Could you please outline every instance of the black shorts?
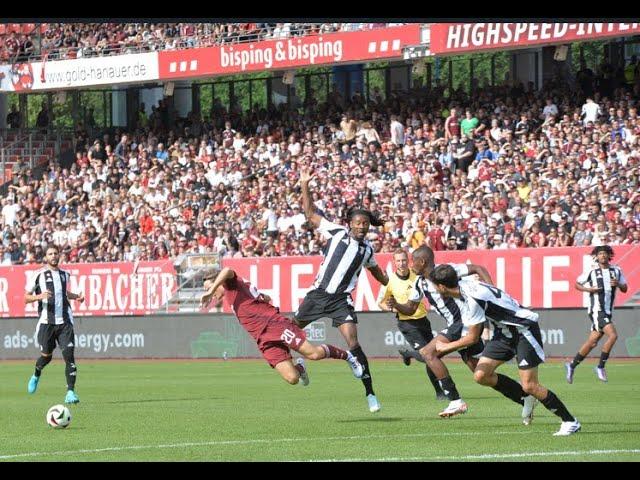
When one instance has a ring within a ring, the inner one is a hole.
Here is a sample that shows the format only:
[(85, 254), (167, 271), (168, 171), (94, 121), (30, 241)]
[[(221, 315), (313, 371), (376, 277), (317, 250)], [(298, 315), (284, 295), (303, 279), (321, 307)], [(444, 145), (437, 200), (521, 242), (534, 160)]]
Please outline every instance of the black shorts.
[(50, 354), (54, 351), (57, 341), (58, 347), (62, 350), (68, 347), (74, 348), (74, 334), (73, 325), (70, 323), (64, 323), (56, 325), (48, 324), (40, 324), (38, 329), (37, 338), (41, 353)]
[(294, 315), (295, 320), (301, 325), (305, 325), (314, 321), (320, 318), (332, 318), (332, 327), (337, 327), (345, 323), (353, 323), (357, 324), (357, 317), (354, 309), (353, 302), (350, 294), (329, 294), (321, 290), (316, 289), (310, 291), (305, 297), (302, 303), (298, 308)]
[[(463, 322), (457, 321), (448, 326), (447, 328), (439, 332), (439, 334), (451, 342), (459, 340), (463, 335)], [(479, 339), (476, 343), (458, 351), (462, 359), (466, 362), (472, 357), (476, 357), (482, 353), (485, 347), (483, 340)]]
[(412, 347), (414, 350), (418, 351), (428, 344), (433, 338), (433, 334), (430, 322), (426, 317), (414, 320), (398, 320), (397, 324), (399, 329), (402, 333), (406, 340)]
[(596, 331), (602, 333), (605, 326), (612, 323), (612, 315), (601, 311), (598, 312), (595, 312), (589, 315), (589, 320), (591, 324), (591, 331)]
[(490, 359), (502, 361), (510, 361), (515, 355), (519, 370), (525, 370), (533, 368), (544, 362), (545, 356), (542, 347), (542, 341), (539, 325), (533, 325), (528, 328), (518, 331), (514, 328), (506, 332), (500, 328), (495, 329), (493, 337), (485, 346), (482, 356)]

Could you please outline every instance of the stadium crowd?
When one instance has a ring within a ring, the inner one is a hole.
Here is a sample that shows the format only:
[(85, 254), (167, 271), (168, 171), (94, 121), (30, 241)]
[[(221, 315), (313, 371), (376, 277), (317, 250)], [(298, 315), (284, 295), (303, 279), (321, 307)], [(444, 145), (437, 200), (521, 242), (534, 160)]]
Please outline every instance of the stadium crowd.
[(471, 95), (458, 88), (446, 100), (442, 87), (393, 94), (386, 99), (375, 89), (368, 103), (359, 92), (346, 99), (334, 88), (321, 104), (312, 91), (297, 109), (285, 104), (243, 112), (234, 105), (228, 112), (218, 99), (210, 112), (174, 119), (162, 100), (149, 117), (142, 108), (135, 127), (94, 138), (78, 127), (76, 161), (66, 168), (54, 162), (37, 178), (23, 161), (14, 167), (15, 181), (1, 205), (3, 231), (0, 258), (3, 264), (40, 262), (48, 244), (60, 245), (64, 262), (169, 259), (188, 252), (212, 252), (227, 256), (271, 256), (320, 254), (324, 242), (307, 224), (299, 203), (298, 168), (310, 164), (316, 172), (312, 185), (315, 205), (330, 220), (341, 222), (350, 205), (363, 205), (386, 219), (383, 227), (371, 229), (369, 237), (377, 252), (391, 252), (402, 246), (412, 249), (426, 242), (435, 250), (525, 248), (640, 243), (640, 122), (637, 111), (640, 86), (581, 77), (575, 86), (549, 81), (539, 93), (523, 85), (475, 88)]
[(32, 31), (9, 27), (0, 32), (0, 63), (38, 59), (44, 54), (49, 59), (69, 59), (86, 57), (201, 47), (243, 42), (286, 38), (305, 35), (368, 29), (393, 24), (381, 23), (284, 23), (49, 23), (38, 33), (35, 23)]

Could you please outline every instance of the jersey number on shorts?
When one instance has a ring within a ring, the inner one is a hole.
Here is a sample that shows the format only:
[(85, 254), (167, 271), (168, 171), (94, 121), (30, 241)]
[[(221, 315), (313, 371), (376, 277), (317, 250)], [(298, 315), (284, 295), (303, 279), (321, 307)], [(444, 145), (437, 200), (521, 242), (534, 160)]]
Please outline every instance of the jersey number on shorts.
[(282, 334), (281, 338), (285, 343), (290, 344), (296, 337), (295, 333), (289, 330), (290, 329), (285, 329)]

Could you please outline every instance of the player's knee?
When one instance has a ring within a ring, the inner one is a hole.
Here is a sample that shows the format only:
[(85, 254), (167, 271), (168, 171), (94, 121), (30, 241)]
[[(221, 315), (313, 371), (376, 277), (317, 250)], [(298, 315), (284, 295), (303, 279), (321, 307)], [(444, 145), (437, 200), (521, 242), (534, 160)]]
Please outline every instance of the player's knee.
[(283, 375), (284, 380), (290, 384), (294, 385), (298, 383), (299, 381), (299, 375), (296, 371), (295, 373), (288, 373)]
[(611, 342), (615, 342), (617, 340), (618, 336), (618, 334), (617, 333), (613, 333), (608, 335), (608, 341)]
[(436, 350), (428, 349), (427, 350), (423, 352), (421, 350), (421, 353), (426, 362), (430, 362), (435, 360), (439, 357), (438, 356), (435, 351)]
[(530, 381), (528, 382), (524, 381), (526, 382), (522, 382), (522, 388), (525, 393), (529, 395), (535, 394), (539, 387), (539, 383)]
[(479, 384), (484, 385), (488, 384), (489, 378), (489, 376), (487, 372), (483, 370), (475, 370), (474, 373), (474, 381)]
[(324, 351), (321, 347), (319, 347), (308, 354), (305, 356), (310, 360), (319, 360), (324, 359), (326, 355)]

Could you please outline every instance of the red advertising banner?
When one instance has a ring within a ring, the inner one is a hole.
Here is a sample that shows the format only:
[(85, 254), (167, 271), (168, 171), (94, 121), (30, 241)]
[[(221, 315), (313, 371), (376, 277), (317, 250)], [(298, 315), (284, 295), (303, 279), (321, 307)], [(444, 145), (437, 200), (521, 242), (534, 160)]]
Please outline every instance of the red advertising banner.
[[(157, 312), (167, 301), (177, 288), (175, 271), (171, 262), (156, 262), (92, 264), (73, 264), (60, 267), (71, 274), (69, 290), (76, 293), (84, 293), (85, 300), (82, 304), (71, 300), (74, 316), (133, 315), (143, 315)], [(25, 306), (24, 299), (25, 287), (29, 279), (42, 266), (38, 265), (0, 267), (0, 317), (28, 317), (37, 315), (37, 301)]]
[(640, 33), (640, 23), (510, 23), (436, 23), (430, 25), (430, 54), (450, 54), (489, 49), (509, 49), (517, 47), (537, 46), (549, 44), (559, 44), (577, 41), (593, 40), (601, 38), (634, 35)]
[[(572, 248), (553, 248), (505, 250), (476, 250), (436, 252), (436, 263), (473, 263), (486, 266), (497, 286), (504, 289), (525, 306), (536, 308), (562, 308), (567, 307), (580, 308), (587, 305), (588, 295), (574, 290), (574, 282), (581, 273), (592, 267), (591, 247), (576, 247)], [(274, 304), (284, 312), (295, 311), (312, 285), (315, 275), (322, 260), (320, 256), (306, 257), (223, 259), (224, 266), (232, 268), (242, 277), (252, 282), (259, 290), (272, 297)], [(629, 300), (640, 284), (640, 249), (630, 245), (613, 247), (616, 254), (613, 262), (620, 266), (628, 281), (629, 289), (626, 294), (619, 292), (616, 296), (616, 305), (622, 305)], [(361, 275), (353, 295), (356, 311), (379, 310), (376, 301), (381, 286), (365, 268)], [(393, 267), (391, 254), (377, 254), (376, 258), (381, 267), (391, 272)], [(226, 304), (224, 310), (229, 311)]]
[(217, 75), (223, 75), (257, 71), (274, 70), (319, 65), (402, 57), (402, 47), (420, 44), (421, 24), (411, 24), (401, 26), (381, 28), (364, 31), (340, 32), (272, 40), (250, 43), (159, 52), (159, 76), (161, 80)]

